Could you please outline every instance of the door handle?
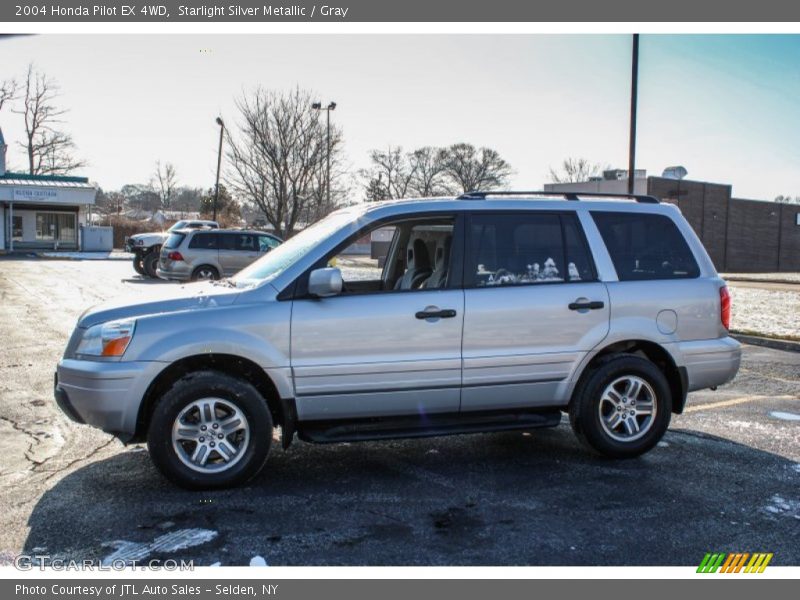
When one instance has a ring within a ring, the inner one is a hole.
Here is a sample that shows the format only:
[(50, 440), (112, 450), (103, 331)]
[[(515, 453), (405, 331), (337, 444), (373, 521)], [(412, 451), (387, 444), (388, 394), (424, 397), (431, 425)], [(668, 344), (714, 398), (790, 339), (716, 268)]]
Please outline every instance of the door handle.
[(416, 312), (415, 317), (422, 320), (426, 319), (445, 318), (452, 318), (456, 316), (456, 311), (452, 309), (433, 309), (429, 310), (428, 309)]
[(593, 310), (600, 309), (604, 308), (604, 302), (600, 301), (587, 301), (583, 302), (573, 302), (568, 305), (569, 310), (586, 310), (584, 309)]

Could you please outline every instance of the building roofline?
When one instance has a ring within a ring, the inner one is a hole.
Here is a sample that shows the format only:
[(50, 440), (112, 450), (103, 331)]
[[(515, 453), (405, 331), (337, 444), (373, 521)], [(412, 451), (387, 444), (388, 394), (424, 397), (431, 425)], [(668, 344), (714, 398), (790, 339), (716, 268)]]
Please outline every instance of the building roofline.
[(33, 175), (26, 173), (7, 172), (0, 176), (0, 179), (6, 179), (29, 180), (33, 182), (58, 182), (81, 183), (89, 184), (89, 177), (57, 175)]

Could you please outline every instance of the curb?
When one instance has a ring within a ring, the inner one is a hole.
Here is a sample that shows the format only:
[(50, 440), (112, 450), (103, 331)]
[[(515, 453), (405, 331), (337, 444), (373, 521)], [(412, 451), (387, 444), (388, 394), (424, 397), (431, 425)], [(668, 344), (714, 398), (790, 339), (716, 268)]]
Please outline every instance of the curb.
[(737, 277), (722, 278), (727, 282), (761, 283), (770, 284), (793, 285), (800, 286), (800, 280), (794, 279), (765, 279), (759, 278)]
[(800, 352), (800, 342), (782, 339), (776, 339), (734, 332), (730, 332), (731, 337), (742, 343), (760, 346), (778, 350), (794, 352)]
[(85, 256), (53, 255), (53, 253), (34, 252), (27, 255), (33, 254), (36, 258), (44, 260), (59, 260), (82, 261), (129, 261), (132, 259), (132, 255), (127, 257), (119, 256), (107, 256), (103, 257), (99, 256), (95, 257), (89, 256)]

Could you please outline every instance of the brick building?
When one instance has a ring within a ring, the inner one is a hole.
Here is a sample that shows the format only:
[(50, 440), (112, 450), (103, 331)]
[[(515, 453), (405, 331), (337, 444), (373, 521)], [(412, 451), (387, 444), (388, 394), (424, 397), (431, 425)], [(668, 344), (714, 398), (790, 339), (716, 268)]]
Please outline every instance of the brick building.
[[(718, 271), (723, 272), (800, 272), (800, 205), (748, 199), (733, 198), (731, 185), (662, 177), (647, 176), (638, 172), (633, 184), (635, 192), (652, 195), (666, 202), (676, 204), (703, 242)], [(627, 191), (627, 176), (619, 177), (620, 171), (614, 171), (589, 182), (544, 185), (546, 191), (606, 192), (621, 193)]]

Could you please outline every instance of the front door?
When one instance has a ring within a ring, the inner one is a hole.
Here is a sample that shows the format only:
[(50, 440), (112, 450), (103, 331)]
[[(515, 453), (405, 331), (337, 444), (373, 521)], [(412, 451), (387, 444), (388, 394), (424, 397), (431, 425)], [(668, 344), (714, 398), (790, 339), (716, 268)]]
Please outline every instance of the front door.
[(471, 216), (467, 229), (467, 255), (465, 269), (465, 321), (464, 326), (462, 411), (505, 409), (554, 405), (563, 402), (571, 375), (583, 357), (606, 336), (609, 328), (609, 301), (605, 285), (596, 280), (593, 263), (575, 214), (532, 213), (476, 213)]
[(461, 377), (461, 348), (464, 296), (458, 280), (448, 275), (454, 258), (450, 250), (453, 246), (454, 222), (451, 217), (394, 223), (393, 241), (386, 257), (352, 254), (346, 249), (320, 262), (334, 265), (343, 272), (344, 292), (336, 297), (295, 299), (292, 312), (291, 356), (298, 416), (305, 420), (406, 415), (424, 416), (434, 413), (457, 412), (459, 408)]

